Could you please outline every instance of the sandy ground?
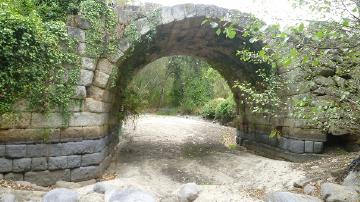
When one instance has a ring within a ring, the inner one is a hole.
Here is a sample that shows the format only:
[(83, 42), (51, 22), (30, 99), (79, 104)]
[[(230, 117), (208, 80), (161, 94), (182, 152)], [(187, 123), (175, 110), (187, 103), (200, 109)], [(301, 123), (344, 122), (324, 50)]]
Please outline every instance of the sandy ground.
[(235, 144), (234, 137), (236, 132), (234, 128), (224, 126), (192, 117), (180, 117), (149, 115), (144, 115), (134, 122), (130, 122), (124, 125), (124, 134), (131, 141), (118, 152), (114, 161), (106, 173), (115, 175), (119, 178), (115, 180), (117, 184), (135, 186), (150, 192), (163, 201), (170, 201), (176, 190), (184, 183), (194, 182), (201, 186), (202, 192), (196, 202), (207, 201), (261, 201), (266, 193), (279, 190), (286, 190), (305, 175), (304, 171), (296, 170), (294, 164), (289, 162), (269, 159), (249, 153), (243, 148), (234, 148)]

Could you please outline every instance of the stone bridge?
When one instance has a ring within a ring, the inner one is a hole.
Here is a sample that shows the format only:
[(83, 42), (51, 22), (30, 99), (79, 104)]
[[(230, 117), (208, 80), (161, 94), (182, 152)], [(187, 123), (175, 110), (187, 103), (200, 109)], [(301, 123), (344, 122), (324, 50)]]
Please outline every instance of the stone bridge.
[[(64, 128), (64, 119), (57, 110), (45, 115), (27, 110), (24, 102), (17, 103), (16, 109), (20, 111), (21, 116), (15, 121), (9, 122), (3, 119), (0, 123), (0, 173), (7, 179), (31, 181), (43, 185), (54, 184), (57, 180), (78, 181), (99, 177), (110, 163), (111, 155), (121, 136), (121, 118), (117, 115), (121, 108), (121, 100), (125, 97), (122, 93), (128, 83), (140, 68), (162, 57), (177, 55), (187, 55), (203, 59), (216, 68), (231, 86), (237, 81), (248, 81), (253, 83), (257, 80), (256, 70), (270, 67), (242, 62), (235, 56), (236, 50), (241, 50), (245, 45), (257, 51), (262, 47), (261, 43), (252, 44), (240, 34), (232, 40), (217, 36), (212, 27), (200, 25), (206, 16), (218, 20), (226, 15), (239, 16), (237, 27), (241, 31), (249, 21), (251, 16), (235, 10), (229, 10), (213, 6), (188, 4), (171, 7), (163, 7), (159, 9), (153, 20), (154, 24), (150, 24), (147, 17), (154, 8), (150, 6), (140, 7), (131, 6), (116, 8), (119, 23), (126, 25), (132, 24), (140, 34), (136, 43), (132, 42), (125, 37), (118, 41), (118, 48), (117, 53), (106, 58), (92, 58), (86, 55), (86, 35), (89, 26), (81, 20), (79, 16), (74, 16), (68, 27), (69, 34), (79, 39), (78, 52), (82, 59), (81, 77), (78, 84), (71, 109), (72, 113), (68, 126)], [(308, 127), (306, 120), (295, 120), (286, 114), (280, 118), (265, 119), (249, 112), (245, 104), (241, 104), (239, 93), (234, 90), (234, 95), (238, 103), (238, 143), (260, 151), (272, 152), (289, 157), (304, 157), (322, 152), (327, 137), (320, 129)], [(301, 90), (295, 87), (300, 86), (300, 81), (293, 79), (302, 74), (297, 71), (286, 70), (279, 72), (292, 81), (287, 94), (290, 99), (301, 93), (309, 93), (310, 89)], [(282, 137), (278, 139), (269, 138), (270, 131), (275, 128), (281, 131)], [(111, 84), (111, 73), (118, 71), (117, 79)]]

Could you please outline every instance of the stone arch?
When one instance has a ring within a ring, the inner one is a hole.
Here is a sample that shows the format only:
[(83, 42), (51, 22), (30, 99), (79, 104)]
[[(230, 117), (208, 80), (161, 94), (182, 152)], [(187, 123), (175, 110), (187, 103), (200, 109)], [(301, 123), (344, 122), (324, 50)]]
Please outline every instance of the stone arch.
[[(76, 37), (79, 41), (78, 52), (81, 57), (82, 63), (80, 78), (70, 109), (72, 113), (68, 125), (64, 127), (61, 113), (56, 109), (47, 115), (27, 110), (26, 103), (17, 103), (17, 108), (21, 115), (17, 121), (7, 122), (0, 119), (0, 173), (8, 179), (32, 181), (41, 185), (47, 185), (54, 184), (57, 180), (74, 181), (85, 180), (98, 177), (108, 167), (114, 148), (119, 140), (119, 134), (121, 129), (117, 112), (120, 111), (122, 91), (137, 70), (149, 63), (161, 57), (175, 55), (187, 55), (202, 58), (216, 68), (228, 82), (230, 87), (237, 80), (254, 82), (258, 79), (255, 73), (257, 69), (269, 67), (248, 63), (243, 63), (235, 56), (236, 50), (242, 49), (246, 45), (255, 50), (261, 49), (262, 43), (249, 44), (247, 39), (240, 36), (233, 40), (229, 40), (223, 37), (218, 37), (210, 26), (201, 26), (201, 22), (207, 17), (219, 19), (227, 14), (231, 14), (240, 16), (238, 27), (241, 31), (249, 21), (250, 16), (234, 10), (228, 10), (214, 6), (187, 4), (170, 7), (160, 7), (156, 24), (150, 26), (147, 22), (145, 16), (150, 15), (146, 8), (139, 7), (117, 8), (119, 24), (129, 20), (129, 16), (135, 16), (133, 22), (141, 35), (137, 43), (133, 43), (125, 38), (119, 40), (117, 53), (106, 58), (94, 58), (86, 55), (86, 34), (89, 30), (80, 16), (75, 16), (73, 21), (68, 28), (69, 35)], [(279, 153), (284, 157), (298, 158), (321, 152), (325, 138), (321, 130), (306, 127), (308, 123), (286, 117), (267, 119), (255, 116), (246, 110), (246, 106), (242, 106), (238, 124), (238, 142), (256, 150)], [(270, 130), (275, 127), (281, 127), (284, 133), (283, 137), (276, 141), (269, 138)], [(113, 71), (118, 71), (118, 77), (113, 88), (111, 76)], [(155, 27), (155, 34), (148, 38), (151, 31), (151, 26)], [(289, 97), (297, 95), (292, 91)], [(234, 90), (235, 98), (238, 93)], [(290, 71), (283, 71), (285, 75)]]

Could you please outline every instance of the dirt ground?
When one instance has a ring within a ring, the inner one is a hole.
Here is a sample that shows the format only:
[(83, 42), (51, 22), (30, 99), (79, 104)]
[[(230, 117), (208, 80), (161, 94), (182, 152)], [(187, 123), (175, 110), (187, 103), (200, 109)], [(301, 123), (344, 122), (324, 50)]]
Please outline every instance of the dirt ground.
[(305, 172), (297, 169), (289, 162), (270, 159), (252, 154), (245, 149), (236, 147), (234, 138), (236, 132), (234, 128), (224, 126), (194, 117), (181, 117), (149, 115), (145, 115), (133, 122), (128, 122), (124, 127), (124, 134), (131, 141), (116, 154), (116, 158), (108, 170), (108, 174), (113, 174), (127, 183), (144, 189), (165, 200), (171, 198), (175, 190), (185, 183), (192, 182), (199, 184), (202, 190), (201, 194), (196, 201), (261, 201), (266, 193), (279, 190), (285, 190), (293, 185), (294, 181), (304, 178)]

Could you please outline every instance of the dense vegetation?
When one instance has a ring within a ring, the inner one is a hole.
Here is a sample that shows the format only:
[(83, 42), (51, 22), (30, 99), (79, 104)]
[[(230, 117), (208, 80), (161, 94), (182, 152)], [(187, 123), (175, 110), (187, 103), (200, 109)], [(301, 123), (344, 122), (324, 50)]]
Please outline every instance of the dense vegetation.
[(174, 56), (172, 57), (159, 59), (146, 67), (138, 73), (128, 88), (134, 98), (133, 102), (138, 103), (144, 111), (155, 111), (159, 113), (165, 113), (198, 114), (210, 119), (217, 119), (225, 122), (230, 121), (234, 114), (235, 104), (233, 100), (231, 91), (226, 82), (218, 72), (212, 68), (206, 63), (200, 60), (191, 57), (183, 56)]

